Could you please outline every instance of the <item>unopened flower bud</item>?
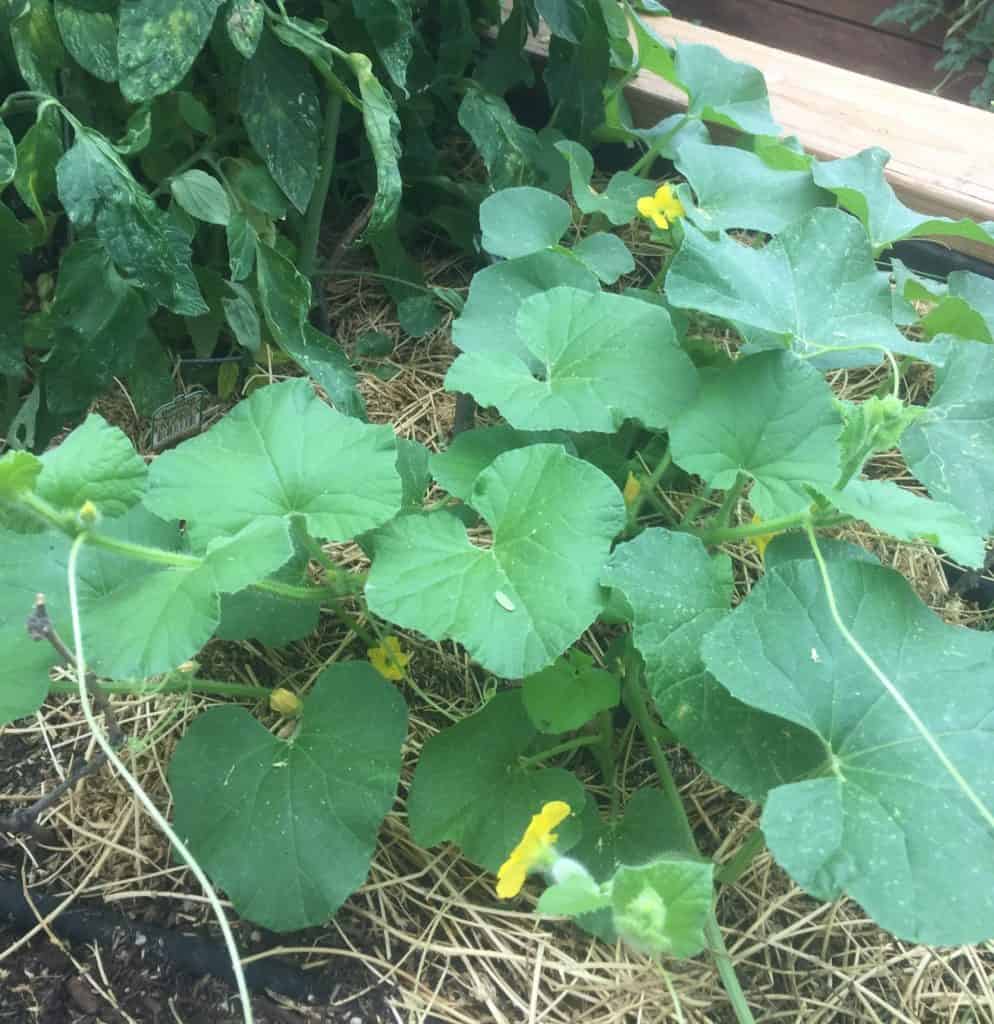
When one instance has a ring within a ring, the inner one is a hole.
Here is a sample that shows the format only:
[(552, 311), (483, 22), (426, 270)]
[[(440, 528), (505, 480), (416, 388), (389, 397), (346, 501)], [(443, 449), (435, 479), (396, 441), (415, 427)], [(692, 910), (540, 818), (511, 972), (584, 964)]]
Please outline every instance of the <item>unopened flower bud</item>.
[(272, 692), (269, 701), (270, 706), (273, 711), (286, 716), (294, 716), (299, 715), (302, 708), (302, 702), (296, 695), (286, 688), (278, 688)]

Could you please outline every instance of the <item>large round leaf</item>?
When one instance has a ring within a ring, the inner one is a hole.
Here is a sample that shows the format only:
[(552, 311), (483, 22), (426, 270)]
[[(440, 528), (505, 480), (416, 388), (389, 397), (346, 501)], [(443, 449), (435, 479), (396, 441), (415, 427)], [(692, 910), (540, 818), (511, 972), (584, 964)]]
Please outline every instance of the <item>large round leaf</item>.
[(158, 457), (151, 467), (148, 506), (165, 518), (187, 519), (190, 540), (198, 551), (214, 536), (234, 534), (259, 519), (288, 521), (296, 514), (304, 517), (312, 535), (333, 540), (347, 540), (390, 519), (401, 507), (401, 482), (396, 470), (396, 449), (393, 431), (387, 426), (373, 426), (338, 413), (319, 400), (308, 381), (296, 379), (259, 389), (207, 432)]
[(197, 717), (175, 750), (168, 773), (175, 802), (175, 827), (202, 866), (227, 893), (240, 915), (276, 931), (287, 931), (325, 922), (366, 878), (380, 824), (394, 802), (406, 729), (406, 710), (401, 696), (365, 662), (348, 662), (324, 670), (305, 701), (299, 730), (287, 741), (271, 734), (242, 707), (216, 707)]
[(560, 446), (546, 444), (505, 452), (478, 476), (469, 502), (493, 527), (493, 546), (487, 550), (471, 543), (461, 523), (449, 514), (409, 515), (396, 519), (375, 535), (374, 559), (365, 591), (369, 610), (402, 626), (419, 630), (436, 641), (448, 636), (460, 642), (487, 670), (512, 679), (541, 670), (567, 648), (604, 608), (604, 596), (597, 580), (613, 539), (625, 522), (623, 499), (616, 486), (600, 470), (568, 455)]
[[(732, 695), (758, 709), (802, 726), (822, 742), (825, 759), (813, 777), (772, 790), (763, 814), (762, 830), (775, 857), (808, 892), (827, 900), (847, 892), (882, 925), (901, 939), (932, 944), (972, 943), (994, 937), (994, 835), (904, 713), (848, 645), (832, 620), (817, 565), (810, 561), (792, 561), (765, 576), (737, 609), (710, 632), (703, 646), (705, 664)], [(842, 620), (894, 683), (938, 743), (989, 809), (994, 803), (994, 636), (944, 624), (922, 604), (905, 580), (892, 570), (859, 561), (832, 562), (829, 570)]]
[(770, 352), (742, 358), (728, 368), (701, 373), (701, 388), (696, 401), (671, 428), (671, 449), (675, 461), (686, 470), (700, 475), (710, 487), (728, 489), (741, 471), (755, 480), (749, 499), (763, 520), (798, 513), (812, 504), (808, 487), (832, 488), (839, 477), (841, 421), (829, 387), (819, 372), (787, 352)]
[(469, 352), (457, 358), (446, 378), (447, 388), (472, 394), (484, 406), (495, 406), (513, 427), (524, 430), (560, 429), (614, 433), (628, 417), (638, 419), (650, 427), (663, 429), (689, 404), (697, 388), (697, 374), (689, 358), (678, 345), (669, 316), (662, 307), (624, 296), (559, 287), (524, 300), (516, 316), (516, 331), (530, 358), (522, 359), (512, 352), (486, 351)]
[(409, 822), (416, 842), (427, 847), (446, 841), (457, 842), (467, 857), (495, 872), (521, 838), (531, 818), (547, 801), (564, 800), (577, 812), (584, 803), (584, 790), (573, 774), (558, 768), (535, 769), (519, 766), (519, 759), (536, 739), (536, 731), (524, 709), (519, 692), (498, 693), (483, 709), (426, 741), (414, 776), (408, 803)]

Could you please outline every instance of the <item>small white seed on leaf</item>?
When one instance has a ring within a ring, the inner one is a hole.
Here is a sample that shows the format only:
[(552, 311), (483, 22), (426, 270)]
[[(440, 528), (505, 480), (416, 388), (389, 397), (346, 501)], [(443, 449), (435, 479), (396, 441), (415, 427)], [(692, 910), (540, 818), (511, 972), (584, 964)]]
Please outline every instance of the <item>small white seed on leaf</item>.
[(515, 610), (515, 605), (511, 599), (504, 593), (499, 590), (495, 592), (495, 598), (499, 605), (507, 611), (512, 612)]

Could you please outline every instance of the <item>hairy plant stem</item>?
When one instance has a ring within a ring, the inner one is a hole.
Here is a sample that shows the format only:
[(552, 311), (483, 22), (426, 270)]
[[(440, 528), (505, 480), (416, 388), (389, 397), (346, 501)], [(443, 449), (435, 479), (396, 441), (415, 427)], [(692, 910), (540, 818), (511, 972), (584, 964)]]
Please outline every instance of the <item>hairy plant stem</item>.
[[(648, 747), (656, 769), (661, 789), (674, 809), (676, 819), (680, 822), (682, 835), (679, 840), (683, 850), (688, 856), (700, 860), (701, 856), (683, 802), (655, 730), (641, 676), (641, 667), (639, 657), (632, 644), (625, 659), (624, 683), (628, 706)], [(739, 1024), (755, 1024), (723, 938), (712, 903), (704, 927), (704, 932), (724, 988)]]
[[(186, 673), (176, 672), (159, 682), (129, 681), (108, 681), (98, 683), (101, 692), (137, 696), (156, 696), (162, 694), (186, 693), (191, 692), (235, 698), (261, 700), (268, 699), (272, 692), (270, 688), (208, 679), (190, 678)], [(65, 682), (55, 681), (49, 683), (49, 691), (55, 693), (73, 694), (77, 692), (76, 685)]]
[(699, 528), (682, 526), (681, 529), (698, 537), (704, 544), (709, 546), (742, 540), (766, 534), (774, 534), (796, 529), (804, 529), (809, 523), (815, 528), (828, 528), (851, 521), (851, 517), (835, 514), (814, 519), (808, 510), (796, 514), (770, 519), (757, 524), (751, 523), (733, 527), (724, 527), (707, 525)]
[(303, 276), (310, 279), (314, 276), (320, 232), (328, 194), (335, 167), (336, 144), (338, 140), (342, 98), (338, 93), (331, 93), (326, 100), (320, 168), (304, 218), (300, 238), (298, 268)]
[(533, 755), (519, 758), (519, 766), (526, 767), (539, 764), (561, 754), (570, 752), (585, 747), (602, 745), (602, 736), (587, 733), (559, 744)]
[(715, 880), (724, 885), (731, 885), (738, 881), (749, 868), (757, 856), (765, 847), (765, 839), (761, 829), (757, 824), (731, 857), (715, 869)]
[(617, 819), (620, 812), (620, 789), (617, 783), (617, 777), (614, 727), (611, 711), (605, 710), (599, 713), (597, 717), (597, 723), (600, 739), (600, 743), (595, 750), (601, 774), (610, 795), (610, 812), (612, 819)]
[(645, 504), (653, 501), (655, 489), (666, 472), (672, 464), (672, 455), (668, 445), (663, 455), (641, 487), (638, 497), (629, 510), (629, 526), (634, 526)]
[(739, 471), (731, 488), (725, 493), (722, 504), (712, 522), (716, 528), (726, 528), (729, 524), (731, 516), (737, 504), (748, 481), (747, 475)]
[(679, 132), (691, 120), (691, 115), (685, 114), (670, 131), (660, 138), (652, 140), (647, 151), (630, 167), (630, 173), (639, 176), (647, 176), (655, 159), (660, 156), (660, 152), (663, 146)]

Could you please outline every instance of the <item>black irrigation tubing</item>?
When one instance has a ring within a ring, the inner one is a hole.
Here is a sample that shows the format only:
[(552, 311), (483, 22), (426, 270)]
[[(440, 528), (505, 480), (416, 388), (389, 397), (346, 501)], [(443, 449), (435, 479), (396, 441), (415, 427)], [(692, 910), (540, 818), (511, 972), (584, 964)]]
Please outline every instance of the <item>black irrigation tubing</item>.
[[(222, 942), (196, 934), (185, 933), (154, 925), (135, 922), (122, 913), (100, 906), (83, 906), (76, 904), (59, 914), (48, 927), (59, 937), (72, 944), (100, 943), (106, 945), (123, 942), (141, 951), (143, 955), (169, 964), (181, 972), (197, 976), (208, 974), (232, 984), (234, 980), (228, 955)], [(254, 991), (273, 991), (303, 1004), (320, 1005), (334, 997), (336, 984), (326, 973), (308, 972), (274, 958), (266, 958), (244, 965), (247, 986)], [(38, 924), (38, 917), (25, 897), (20, 880), (0, 876), (0, 924), (9, 923), (23, 934)], [(32, 889), (31, 899), (39, 915), (44, 916), (56, 910), (64, 896), (42, 894)]]

